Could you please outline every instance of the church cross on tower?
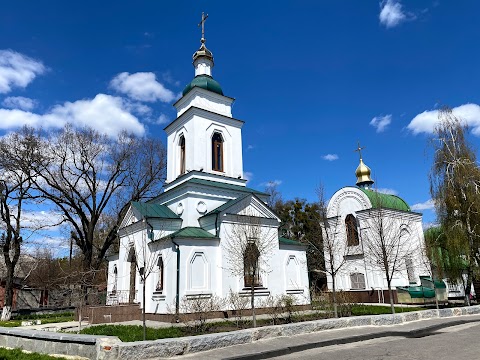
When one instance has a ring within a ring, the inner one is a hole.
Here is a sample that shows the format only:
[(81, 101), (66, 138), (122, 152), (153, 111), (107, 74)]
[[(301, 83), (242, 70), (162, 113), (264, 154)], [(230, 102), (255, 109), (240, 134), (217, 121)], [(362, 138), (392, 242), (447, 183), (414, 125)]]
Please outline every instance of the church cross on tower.
[(360, 160), (362, 160), (362, 157), (361, 150), (365, 149), (365, 147), (361, 147), (359, 142), (357, 142), (357, 149), (353, 151), (358, 152), (359, 152)]
[(206, 16), (203, 11), (202, 14), (202, 19), (198, 26), (199, 28), (201, 25), (202, 31), (202, 35), (201, 42), (204, 43), (205, 41), (205, 31), (204, 26), (205, 22), (208, 17), (208, 13)]

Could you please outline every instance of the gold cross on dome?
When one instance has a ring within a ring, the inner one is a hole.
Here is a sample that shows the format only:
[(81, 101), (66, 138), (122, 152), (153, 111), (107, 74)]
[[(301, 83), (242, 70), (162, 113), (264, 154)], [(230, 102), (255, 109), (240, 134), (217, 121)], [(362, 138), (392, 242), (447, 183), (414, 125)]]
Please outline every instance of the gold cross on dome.
[(353, 151), (358, 152), (359, 152), (360, 160), (362, 160), (362, 157), (361, 150), (365, 149), (365, 147), (361, 147), (359, 142), (357, 142), (358, 146), (357, 144), (357, 149)]
[(202, 19), (198, 26), (199, 28), (201, 25), (202, 31), (202, 42), (205, 42), (205, 32), (204, 25), (207, 18), (208, 18), (208, 13), (206, 16), (203, 11), (202, 14)]

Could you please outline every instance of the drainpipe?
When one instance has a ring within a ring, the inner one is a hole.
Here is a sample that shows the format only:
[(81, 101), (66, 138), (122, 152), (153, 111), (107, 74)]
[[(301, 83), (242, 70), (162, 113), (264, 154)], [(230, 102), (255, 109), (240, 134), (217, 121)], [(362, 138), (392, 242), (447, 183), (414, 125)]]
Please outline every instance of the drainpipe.
[[(152, 236), (150, 240), (153, 241), (154, 241), (154, 229), (153, 227), (148, 221), (149, 218), (147, 217), (145, 217), (145, 221), (148, 226), (150, 227)], [(150, 239), (150, 237), (147, 232), (147, 235)]]
[(215, 228), (216, 236), (218, 239), (219, 234), (218, 233), (218, 220), (219, 212), (217, 212), (216, 217), (215, 224)]
[(176, 320), (178, 323), (179, 307), (179, 303), (180, 301), (179, 296), (179, 292), (180, 272), (180, 249), (179, 244), (175, 242), (173, 237), (171, 237), (171, 239), (172, 243), (176, 246), (175, 250), (177, 254), (176, 269), (176, 299), (175, 308)]

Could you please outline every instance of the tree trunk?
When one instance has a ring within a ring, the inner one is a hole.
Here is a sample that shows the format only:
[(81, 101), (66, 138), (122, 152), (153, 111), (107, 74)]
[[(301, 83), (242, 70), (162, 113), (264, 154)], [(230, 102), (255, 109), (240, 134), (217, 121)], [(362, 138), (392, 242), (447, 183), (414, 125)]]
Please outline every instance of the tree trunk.
[[(435, 280), (433, 280), (434, 290), (434, 294), (435, 300), (436, 309), (439, 310), (439, 304), (437, 294), (437, 288), (435, 284)], [(433, 279), (433, 277), (431, 278)]]
[(251, 291), (251, 300), (252, 318), (253, 326), (255, 329), (256, 325), (256, 321), (255, 306), (254, 289), (254, 282), (252, 278)]
[(334, 312), (334, 317), (337, 318), (338, 316), (338, 309), (336, 295), (336, 289), (335, 276), (332, 276), (332, 297)]
[(467, 274), (467, 278), (465, 283), (464, 281), (464, 304), (467, 306), (471, 306), (470, 297), (472, 282), (472, 273), (470, 269)]
[(15, 267), (13, 262), (9, 262), (7, 266), (7, 270), (5, 282), (5, 287), (4, 304), (1, 317), (1, 321), (7, 321), (11, 319), (12, 307), (13, 307), (14, 287), (14, 267)]
[(82, 314), (83, 302), (83, 298), (84, 297), (80, 296), (80, 304), (78, 310), (78, 333), (80, 333), (82, 328)]
[(392, 314), (395, 314), (394, 300), (393, 296), (393, 292), (391, 288), (391, 280), (388, 280), (387, 278), (388, 289), (390, 301), (391, 311)]
[(473, 279), (473, 285), (475, 293), (476, 298), (477, 300), (477, 305), (478, 303), (478, 296), (480, 296), (480, 278), (479, 280), (478, 276), (474, 276)]
[(143, 279), (142, 294), (142, 314), (143, 332), (143, 339), (145, 342), (146, 338), (146, 319), (145, 310), (146, 304), (145, 285), (145, 280), (147, 279)]

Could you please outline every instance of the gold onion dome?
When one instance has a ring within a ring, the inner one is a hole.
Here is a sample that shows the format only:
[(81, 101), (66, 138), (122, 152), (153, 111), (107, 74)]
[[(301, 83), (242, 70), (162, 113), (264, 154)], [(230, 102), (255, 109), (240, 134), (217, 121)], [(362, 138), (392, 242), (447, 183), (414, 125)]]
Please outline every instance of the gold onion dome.
[(193, 54), (193, 60), (194, 62), (198, 59), (202, 57), (206, 58), (212, 62), (213, 64), (213, 55), (211, 51), (206, 48), (205, 44), (205, 40), (203, 37), (201, 40), (201, 45), (199, 49)]
[(366, 185), (370, 185), (374, 183), (374, 182), (371, 178), (371, 171), (369, 167), (364, 164), (362, 158), (360, 158), (360, 163), (357, 168), (355, 172), (357, 179), (356, 185), (359, 186)]

